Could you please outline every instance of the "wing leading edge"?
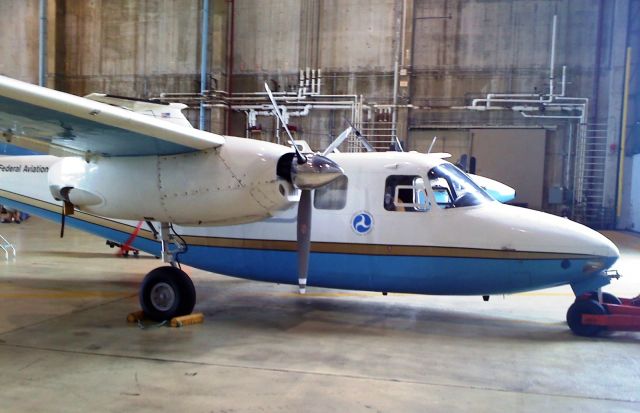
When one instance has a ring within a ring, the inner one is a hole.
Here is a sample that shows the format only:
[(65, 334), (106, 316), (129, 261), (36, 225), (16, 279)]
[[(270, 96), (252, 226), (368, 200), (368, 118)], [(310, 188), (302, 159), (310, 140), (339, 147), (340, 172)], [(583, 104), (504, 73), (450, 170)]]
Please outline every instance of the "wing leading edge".
[(170, 123), (122, 108), (24, 82), (0, 75), (0, 142), (6, 142), (44, 153), (52, 153), (60, 155), (142, 156), (147, 155), (170, 155), (214, 148), (225, 143), (224, 137), (196, 129)]

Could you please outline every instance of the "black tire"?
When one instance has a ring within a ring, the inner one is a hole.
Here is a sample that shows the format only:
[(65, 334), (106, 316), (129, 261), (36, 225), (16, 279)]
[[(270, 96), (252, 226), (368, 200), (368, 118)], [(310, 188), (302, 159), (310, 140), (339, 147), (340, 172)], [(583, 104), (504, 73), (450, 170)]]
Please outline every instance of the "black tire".
[[(608, 304), (621, 305), (622, 303), (620, 299), (611, 293), (603, 292), (602, 295), (602, 299), (603, 303)], [(591, 294), (590, 292), (589, 298), (597, 302), (598, 300), (598, 295), (596, 292), (592, 292)]]
[(145, 277), (140, 288), (139, 297), (140, 304), (146, 316), (151, 319), (157, 321), (161, 321), (168, 320), (174, 317), (186, 315), (191, 313), (195, 305), (195, 301), (196, 297), (195, 288), (191, 280), (185, 272), (177, 268), (169, 266), (163, 266), (150, 271)]
[(587, 314), (602, 315), (607, 313), (606, 309), (601, 304), (594, 300), (590, 299), (578, 299), (568, 309), (566, 317), (567, 323), (574, 334), (589, 337), (595, 336), (602, 332), (606, 328), (601, 326), (588, 325), (582, 324), (582, 315)]

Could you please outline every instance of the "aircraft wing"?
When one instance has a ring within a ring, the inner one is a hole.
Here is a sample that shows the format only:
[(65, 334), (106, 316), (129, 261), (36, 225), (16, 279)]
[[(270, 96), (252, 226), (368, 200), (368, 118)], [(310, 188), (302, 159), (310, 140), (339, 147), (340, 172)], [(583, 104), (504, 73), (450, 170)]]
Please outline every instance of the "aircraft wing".
[(123, 108), (23, 82), (0, 75), (0, 143), (5, 142), (43, 153), (49, 153), (60, 156), (124, 156), (169, 155), (213, 148), (224, 144), (225, 137), (196, 129), (174, 124)]

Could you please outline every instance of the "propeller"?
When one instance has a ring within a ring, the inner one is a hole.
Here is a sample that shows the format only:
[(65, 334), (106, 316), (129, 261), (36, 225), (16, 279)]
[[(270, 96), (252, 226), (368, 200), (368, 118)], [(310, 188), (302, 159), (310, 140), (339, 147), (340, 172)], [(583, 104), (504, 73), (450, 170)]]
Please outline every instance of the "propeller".
[(66, 218), (64, 202), (62, 205), (61, 224), (60, 234), (60, 238), (62, 238), (64, 237), (65, 219)]
[(280, 121), (284, 128), (294, 149), (295, 153), (290, 153), (283, 155), (278, 163), (277, 174), (288, 180), (297, 188), (302, 190), (297, 213), (297, 229), (298, 281), (300, 294), (304, 294), (306, 290), (309, 263), (312, 213), (311, 191), (328, 184), (344, 174), (338, 164), (325, 156), (317, 154), (311, 154), (303, 155), (297, 147), (280, 110), (266, 81), (265, 88), (273, 106), (273, 111)]
[(353, 130), (356, 136), (360, 141), (367, 151), (368, 152), (373, 152), (377, 151), (373, 147), (357, 128), (346, 118), (344, 118), (345, 120), (348, 124)]

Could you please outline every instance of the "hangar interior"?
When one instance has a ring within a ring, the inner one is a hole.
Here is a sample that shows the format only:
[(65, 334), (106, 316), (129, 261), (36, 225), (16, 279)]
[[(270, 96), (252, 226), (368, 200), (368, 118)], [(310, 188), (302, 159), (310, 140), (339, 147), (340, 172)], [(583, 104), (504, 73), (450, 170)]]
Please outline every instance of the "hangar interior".
[[(345, 118), (354, 123), (378, 149), (387, 150), (396, 140), (407, 150), (449, 152), (455, 162), (473, 157), (476, 171), (518, 188), (516, 202), (577, 220), (595, 228), (632, 229), (639, 227), (638, 182), (638, 67), (639, 5), (637, 0), (575, 2), (570, 0), (482, 1), (461, 0), (355, 1), (288, 0), (265, 4), (260, 1), (211, 1), (210, 5), (191, 1), (49, 1), (45, 17), (38, 1), (3, 1), (1, 49), (8, 55), (0, 64), (0, 73), (36, 83), (40, 73), (48, 86), (79, 95), (95, 92), (188, 104), (191, 123), (213, 132), (282, 142), (284, 137), (269, 109), (263, 82), (284, 97), (289, 122), (297, 138), (307, 140), (313, 150), (323, 149), (346, 128)], [(39, 50), (40, 22), (46, 22), (46, 48)], [(363, 150), (353, 138), (342, 150)]]
[[(626, 230), (610, 233), (627, 256), (618, 269), (637, 275), (640, 221), (640, 0), (151, 0), (1, 0), (0, 9), (0, 74), (81, 96), (94, 92), (188, 105), (185, 114), (195, 127), (217, 133), (286, 144), (286, 137), (263, 89), (266, 81), (284, 110), (295, 138), (307, 141), (314, 152), (326, 148), (352, 121), (377, 149), (449, 153), (454, 164), (517, 188), (515, 204), (567, 217), (597, 230)], [(571, 338), (562, 319), (573, 296), (568, 287), (493, 299), (492, 311), (476, 297), (432, 297), (339, 292), (321, 289), (303, 298), (279, 285), (239, 281), (193, 269), (206, 324), (178, 330), (148, 327), (139, 331), (121, 319), (136, 306), (139, 274), (157, 264), (153, 258), (115, 259), (102, 241), (71, 229), (64, 242), (58, 242), (59, 226), (34, 218), (19, 226), (0, 226), (0, 234), (14, 241), (23, 258), (0, 263), (0, 393), (9, 410), (95, 411), (325, 411), (330, 408), (352, 411), (538, 411), (542, 409), (577, 411), (638, 411), (637, 333), (589, 340)], [(640, 292), (640, 283), (631, 276), (614, 287), (616, 293), (627, 297)], [(345, 152), (365, 151), (354, 134), (339, 148)]]

